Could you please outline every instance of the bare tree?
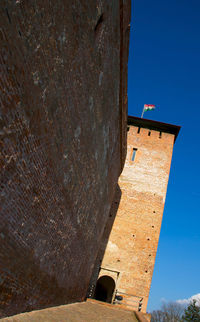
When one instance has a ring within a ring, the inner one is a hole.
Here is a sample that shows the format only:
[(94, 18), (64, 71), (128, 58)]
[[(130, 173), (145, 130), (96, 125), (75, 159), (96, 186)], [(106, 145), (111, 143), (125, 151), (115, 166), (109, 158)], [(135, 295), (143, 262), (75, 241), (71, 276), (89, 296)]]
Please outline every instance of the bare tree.
[(165, 316), (164, 312), (163, 312), (160, 310), (153, 310), (155, 311), (151, 312), (151, 322), (165, 322)]
[(181, 321), (182, 316), (184, 311), (184, 306), (178, 303), (174, 302), (170, 302), (168, 303), (164, 303), (162, 306), (162, 310), (164, 313), (167, 319), (166, 321), (174, 322), (178, 322)]
[(184, 306), (175, 302), (168, 302), (170, 303), (165, 303), (162, 305), (161, 310), (153, 311), (151, 314), (151, 322), (180, 322), (184, 311)]

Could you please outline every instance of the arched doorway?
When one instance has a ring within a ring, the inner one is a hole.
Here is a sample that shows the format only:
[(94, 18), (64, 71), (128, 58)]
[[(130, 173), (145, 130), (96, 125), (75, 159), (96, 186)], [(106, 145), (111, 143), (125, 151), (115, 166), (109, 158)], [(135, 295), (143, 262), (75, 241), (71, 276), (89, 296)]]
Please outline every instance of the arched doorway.
[(97, 300), (110, 303), (112, 302), (112, 299), (115, 288), (115, 282), (113, 278), (109, 276), (105, 275), (103, 276), (101, 276), (98, 280), (96, 286), (94, 298)]

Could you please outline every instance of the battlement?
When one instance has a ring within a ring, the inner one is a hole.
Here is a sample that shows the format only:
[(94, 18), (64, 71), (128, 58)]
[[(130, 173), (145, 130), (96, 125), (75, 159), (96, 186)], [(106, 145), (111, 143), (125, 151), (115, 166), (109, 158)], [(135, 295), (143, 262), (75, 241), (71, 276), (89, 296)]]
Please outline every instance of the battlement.
[(151, 133), (159, 132), (159, 138), (162, 138), (162, 133), (166, 133), (174, 135), (174, 139), (175, 141), (177, 137), (180, 130), (180, 126), (170, 124), (156, 121), (147, 119), (140, 118), (132, 116), (128, 116), (128, 123), (127, 130), (131, 129), (130, 128), (130, 126), (134, 126), (134, 128), (137, 128), (137, 134), (143, 133), (148, 133), (148, 136), (151, 136)]

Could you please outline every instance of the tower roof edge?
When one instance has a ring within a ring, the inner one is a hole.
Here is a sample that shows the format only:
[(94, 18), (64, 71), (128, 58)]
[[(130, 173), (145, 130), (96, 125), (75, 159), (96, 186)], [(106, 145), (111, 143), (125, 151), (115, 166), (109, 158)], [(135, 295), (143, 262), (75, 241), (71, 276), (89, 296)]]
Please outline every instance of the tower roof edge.
[(155, 130), (163, 132), (168, 133), (175, 135), (175, 141), (177, 137), (181, 128), (181, 126), (179, 126), (171, 124), (161, 122), (148, 119), (141, 118), (129, 115), (127, 121), (128, 125), (132, 125), (140, 127), (145, 128), (152, 130)]

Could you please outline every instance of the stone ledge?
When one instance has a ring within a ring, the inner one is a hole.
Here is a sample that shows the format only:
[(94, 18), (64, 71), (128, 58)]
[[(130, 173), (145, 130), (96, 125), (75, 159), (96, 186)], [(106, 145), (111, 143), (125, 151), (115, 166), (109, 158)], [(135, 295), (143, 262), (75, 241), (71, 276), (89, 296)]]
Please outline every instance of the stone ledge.
[(45, 309), (41, 310), (24, 313), (10, 317), (1, 319), (2, 322), (57, 322), (86, 322), (90, 321), (101, 322), (135, 322), (140, 321), (145, 322), (145, 320), (137, 319), (134, 311), (123, 310), (119, 308), (115, 308), (113, 305), (96, 301), (89, 301), (85, 302), (77, 303), (55, 307)]

